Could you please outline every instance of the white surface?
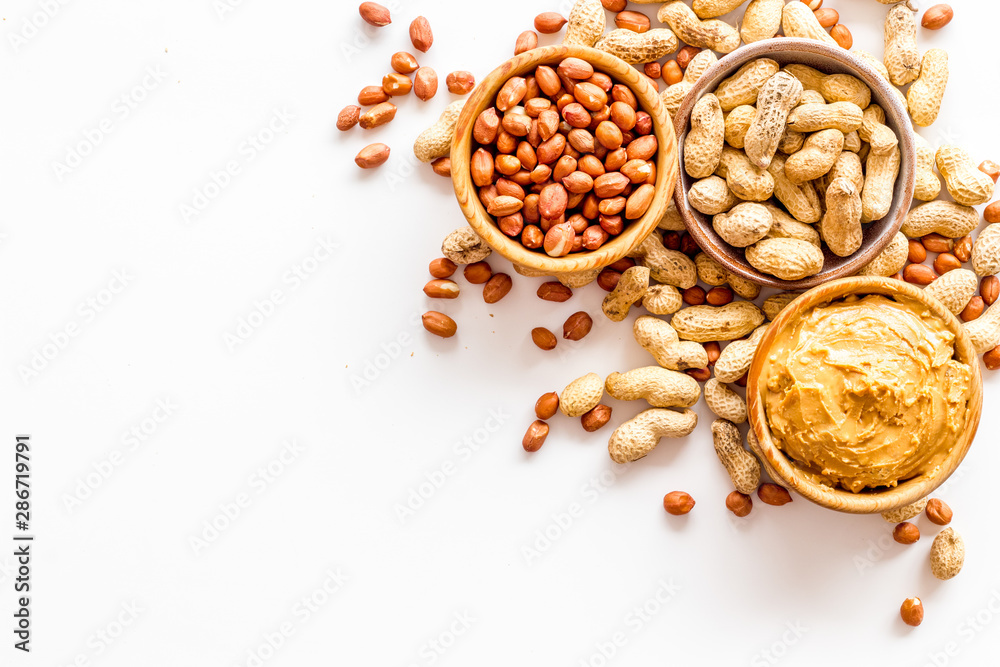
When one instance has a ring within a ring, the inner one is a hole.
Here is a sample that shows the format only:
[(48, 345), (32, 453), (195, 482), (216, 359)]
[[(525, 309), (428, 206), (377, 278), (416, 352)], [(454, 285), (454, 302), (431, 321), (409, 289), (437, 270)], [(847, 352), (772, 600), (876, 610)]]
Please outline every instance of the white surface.
[[(34, 655), (16, 653), (8, 630), (0, 664), (248, 665), (259, 650), (268, 665), (372, 664), (377, 665), (561, 664), (572, 665), (844, 664), (984, 665), (1000, 650), (1000, 581), (993, 495), (1000, 381), (989, 375), (981, 435), (945, 494), (969, 549), (965, 571), (950, 583), (933, 580), (927, 562), (932, 527), (922, 518), (923, 539), (911, 548), (894, 544), (881, 518), (836, 515), (799, 499), (782, 509), (757, 505), (747, 520), (735, 520), (722, 505), (731, 485), (712, 451), (707, 408), (697, 433), (622, 471), (610, 464), (604, 444), (613, 427), (640, 410), (614, 401), (614, 423), (594, 436), (562, 417), (542, 451), (530, 457), (519, 446), (536, 397), (590, 370), (603, 374), (651, 362), (631, 339), (630, 328), (597, 317), (602, 292), (593, 284), (564, 304), (544, 304), (533, 295), (538, 281), (517, 277), (510, 297), (488, 308), (473, 286), (456, 302), (432, 304), (419, 292), (443, 235), (463, 222), (446, 181), (412, 160), (411, 142), (451, 99), (443, 84), (448, 71), (468, 68), (480, 78), (510, 54), (515, 37), (542, 10), (563, 8), (521, 0), (498, 3), (395, 0), (393, 24), (369, 38), (352, 2), (66, 2), (18, 49), (11, 41), (47, 2), (9, 0), (3, 15), (0, 252), (3, 359), (3, 517), (10, 516), (13, 435), (25, 431), (34, 436)], [(993, 62), (1000, 5), (983, 1), (960, 3), (954, 23), (936, 35), (921, 31), (921, 47), (949, 47), (953, 74), (941, 119), (924, 136), (967, 146), (978, 160), (1000, 155), (994, 120), (998, 99)], [(394, 50), (410, 50), (407, 25), (418, 13), (430, 17), (436, 43), (419, 61), (437, 68), (442, 89), (428, 104), (408, 96), (393, 124), (370, 133), (335, 131), (336, 114), (366, 84), (378, 83)], [(595, 314), (596, 330), (582, 342), (542, 354), (527, 337), (534, 325), (557, 329), (570, 313), (583, 309)], [(881, 55), (880, 20), (887, 8), (869, 0), (831, 1), (856, 35), (856, 46)], [(53, 337), (75, 323), (79, 333), (28, 383), (17, 372)], [(110, 133), (61, 181), (52, 167), (106, 118)], [(189, 541), (243, 493), (250, 505), (198, 554)], [(433, 306), (456, 316), (461, 332), (447, 342), (425, 336), (418, 315)], [(244, 343), (231, 350), (225, 337), (277, 290), (282, 301)], [(180, 212), (231, 160), (240, 170), (188, 224)], [(377, 139), (394, 148), (389, 165), (361, 174), (352, 156)], [(118, 450), (110, 477), (72, 511), (65, 500)], [(699, 504), (686, 519), (665, 516), (660, 499), (675, 488), (692, 492)], [(10, 624), (13, 603), (10, 549), (0, 548), (0, 611)], [(898, 605), (912, 594), (924, 598), (924, 626), (910, 631), (898, 620)], [(260, 476), (290, 438), (299, 443), (276, 478)], [(142, 83), (148, 69), (166, 74), (146, 80), (126, 118), (120, 97)], [(306, 261), (327, 237), (339, 245), (334, 258)], [(411, 517), (397, 513), (421, 489), (429, 496)], [(120, 635), (115, 620), (134, 602), (141, 610)], [(120, 270), (129, 277), (117, 294), (101, 292)], [(152, 430), (155, 416), (166, 417), (140, 442), (124, 435), (133, 428)], [(273, 657), (264, 637), (290, 630)], [(337, 572), (348, 578), (329, 596), (321, 588)], [(351, 382), (368, 368), (371, 384), (358, 390)], [(99, 313), (84, 305), (88, 297), (105, 301)], [(174, 404), (170, 416), (156, 410), (158, 400)], [(263, 132), (259, 151), (245, 142)]]

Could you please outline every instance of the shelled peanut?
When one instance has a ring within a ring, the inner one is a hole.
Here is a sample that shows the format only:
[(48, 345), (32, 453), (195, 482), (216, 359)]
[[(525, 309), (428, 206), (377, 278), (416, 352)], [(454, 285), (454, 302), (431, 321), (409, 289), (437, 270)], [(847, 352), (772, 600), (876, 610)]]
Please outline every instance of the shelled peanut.
[(649, 115), (641, 109), (632, 90), (616, 83), (585, 60), (570, 57), (553, 66), (542, 65), (529, 75), (512, 77), (503, 84), (493, 104), (478, 115), (472, 133), (475, 141), (470, 162), (471, 179), (478, 190), (480, 200), (503, 234), (520, 241), (523, 246), (556, 257), (598, 249), (647, 212), (655, 194), (657, 142)]

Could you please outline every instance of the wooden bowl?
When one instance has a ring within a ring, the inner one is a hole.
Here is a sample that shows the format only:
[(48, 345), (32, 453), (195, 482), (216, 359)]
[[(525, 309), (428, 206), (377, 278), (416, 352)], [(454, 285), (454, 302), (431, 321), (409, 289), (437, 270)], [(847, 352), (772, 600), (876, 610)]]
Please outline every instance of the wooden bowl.
[(703, 95), (715, 90), (719, 83), (748, 62), (760, 58), (770, 58), (782, 65), (798, 63), (810, 66), (827, 74), (844, 73), (854, 75), (868, 85), (872, 92), (872, 102), (880, 105), (886, 111), (886, 125), (894, 131), (899, 140), (901, 164), (890, 211), (883, 219), (865, 225), (862, 245), (858, 251), (847, 257), (838, 257), (824, 247), (824, 267), (818, 274), (796, 281), (785, 281), (757, 270), (746, 261), (744, 249), (732, 247), (721, 239), (712, 227), (711, 218), (689, 207), (686, 194), (694, 181), (681, 166), (675, 201), (689, 232), (706, 253), (730, 271), (760, 284), (786, 290), (807, 289), (834, 279), (852, 275), (872, 260), (888, 245), (899, 230), (910, 207), (913, 195), (915, 174), (915, 149), (911, 123), (906, 109), (892, 93), (892, 85), (874, 70), (869, 63), (838, 47), (832, 47), (810, 39), (777, 38), (751, 43), (724, 57), (706, 71), (683, 101), (675, 117), (675, 129), (678, 139), (680, 159), (683, 163), (683, 147), (692, 108)]
[[(640, 72), (617, 57), (592, 48), (575, 45), (555, 45), (533, 49), (510, 59), (484, 78), (469, 98), (458, 120), (451, 155), (452, 178), (457, 199), (470, 225), (495, 251), (518, 265), (549, 274), (576, 272), (601, 268), (622, 258), (648, 236), (660, 221), (674, 192), (678, 167), (676, 141), (671, 123), (657, 91)], [(636, 96), (641, 109), (649, 113), (653, 121), (653, 131), (658, 141), (656, 190), (652, 203), (644, 216), (629, 223), (622, 233), (594, 251), (574, 253), (563, 257), (550, 257), (542, 251), (528, 250), (518, 241), (503, 234), (483, 206), (471, 177), (470, 162), (473, 144), (472, 132), (477, 116), (493, 104), (498, 91), (510, 77), (527, 75), (540, 65), (554, 65), (568, 57), (581, 58), (608, 75), (616, 82), (628, 86)]]
[[(750, 422), (758, 442), (754, 450), (772, 478), (819, 505), (846, 513), (877, 513), (910, 504), (930, 494), (954, 472), (963, 460), (975, 436), (982, 410), (982, 379), (978, 356), (958, 319), (939, 302), (917, 287), (895, 279), (876, 277), (852, 277), (831, 282), (807, 292), (788, 305), (776, 318), (761, 341), (748, 374), (747, 393)], [(762, 368), (777, 335), (813, 307), (852, 294), (903, 295), (917, 300), (943, 321), (955, 337), (956, 359), (970, 365), (972, 373), (965, 429), (948, 456), (936, 471), (906, 480), (894, 488), (875, 489), (856, 493), (819, 484), (811, 479), (773, 443), (764, 408), (763, 393), (766, 389), (767, 378), (761, 378)]]

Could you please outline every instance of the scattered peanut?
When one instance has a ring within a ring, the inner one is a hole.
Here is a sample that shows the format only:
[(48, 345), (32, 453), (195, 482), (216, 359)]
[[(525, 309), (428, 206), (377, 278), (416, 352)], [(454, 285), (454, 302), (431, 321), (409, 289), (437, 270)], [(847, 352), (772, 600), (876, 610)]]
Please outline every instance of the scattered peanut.
[(674, 491), (665, 495), (663, 501), (664, 508), (670, 515), (680, 516), (688, 514), (693, 508), (695, 504), (694, 500), (688, 493), (679, 491)]
[(708, 358), (704, 347), (695, 342), (681, 341), (675, 329), (666, 321), (650, 316), (640, 316), (633, 325), (633, 334), (637, 343), (654, 357), (657, 363), (665, 369), (683, 371), (708, 367)]
[(659, 315), (676, 313), (682, 305), (682, 299), (679, 291), (676, 287), (669, 285), (651, 285), (644, 296), (642, 303), (648, 312)]
[(939, 171), (944, 179), (947, 189), (957, 203), (969, 206), (973, 206), (987, 202), (992, 198), (995, 185), (991, 177), (979, 170), (965, 151), (955, 146), (946, 145), (939, 148), (936, 154), (936, 163)]
[(935, 151), (926, 140), (918, 134), (913, 134), (916, 145), (916, 154), (917, 158), (915, 166), (916, 173), (915, 180), (914, 198), (924, 201), (932, 201), (938, 197), (942, 187), (940, 179), (934, 171), (935, 159)]
[(609, 453), (612, 460), (620, 464), (635, 461), (649, 454), (663, 437), (678, 438), (689, 435), (697, 425), (697, 414), (687, 409), (679, 411), (670, 409), (654, 408), (642, 412), (636, 417), (624, 423), (616, 429), (609, 440)]
[(696, 381), (683, 373), (656, 366), (648, 366), (621, 373), (613, 373), (606, 378), (605, 387), (608, 394), (619, 400), (629, 401), (645, 399), (651, 407), (690, 407), (696, 404), (701, 395), (701, 389)]
[(743, 398), (737, 393), (724, 384), (720, 383), (717, 378), (711, 378), (706, 382), (704, 390), (706, 404), (715, 415), (736, 424), (743, 424), (747, 419), (747, 406)]
[(510, 291), (512, 287), (512, 280), (509, 275), (501, 273), (496, 273), (484, 284), (483, 291), (483, 295), (484, 301), (488, 304), (492, 304), (496, 303), (505, 297)]
[(930, 560), (932, 574), (937, 578), (943, 580), (951, 579), (960, 572), (964, 563), (965, 553), (964, 539), (952, 528), (946, 528), (936, 536), (931, 547)]
[(994, 304), (1000, 296), (1000, 280), (994, 275), (983, 278), (980, 287), (980, 293), (985, 303), (988, 307)]
[(440, 157), (449, 156), (458, 118), (466, 100), (458, 100), (448, 105), (435, 124), (420, 134), (414, 144), (414, 154), (421, 162), (430, 162)]
[(338, 116), (336, 126), (339, 131), (346, 131), (351, 129), (358, 124), (360, 117), (360, 107), (356, 105), (348, 105), (342, 109)]
[(782, 13), (784, 6), (784, 0), (751, 0), (744, 13), (743, 21), (740, 32), (743, 42), (748, 44), (754, 42), (774, 37), (781, 27)]
[(544, 421), (536, 420), (529, 427), (522, 440), (522, 446), (525, 451), (530, 453), (537, 452), (543, 445), (549, 433), (549, 426)]
[(579, 417), (599, 404), (604, 392), (604, 383), (601, 377), (595, 373), (590, 373), (571, 382), (559, 395), (559, 410), (568, 417)]
[(767, 330), (768, 326), (764, 325), (755, 329), (749, 338), (733, 341), (723, 349), (715, 365), (715, 377), (721, 383), (731, 383), (735, 382), (748, 371), (760, 342)]
[(610, 420), (612, 413), (612, 408), (603, 404), (599, 404), (581, 416), (581, 423), (585, 431), (590, 432), (595, 432), (607, 424)]
[(419, 16), (409, 25), (409, 33), (411, 42), (416, 49), (422, 52), (427, 52), (431, 47), (433, 43), (433, 34), (428, 20), (424, 16)]
[(457, 331), (457, 325), (453, 319), (442, 313), (435, 311), (429, 311), (422, 316), (422, 324), (427, 331), (443, 338), (448, 338), (454, 336)]
[(568, 16), (568, 23), (562, 44), (593, 47), (604, 33), (606, 26), (606, 16), (604, 8), (600, 0), (576, 0)]
[(606, 34), (596, 43), (594, 48), (604, 51), (621, 59), (630, 64), (644, 63), (654, 61), (677, 50), (678, 44), (677, 38), (671, 30), (659, 28), (640, 33), (629, 29), (619, 28)]
[(383, 27), (391, 23), (391, 18), (389, 9), (382, 5), (374, 2), (366, 2), (361, 3), (359, 7), (360, 14), (363, 20), (373, 26), (378, 27)]
[(535, 408), (535, 413), (538, 419), (543, 420), (549, 419), (555, 415), (558, 409), (559, 401), (557, 392), (549, 392), (544, 394), (536, 401)]
[(916, 42), (916, 23), (913, 12), (904, 4), (898, 4), (891, 9), (886, 18), (884, 28), (885, 56), (883, 60), (888, 71), (891, 82), (899, 87), (911, 82), (918, 77), (920, 70), (920, 57)]
[(793, 501), (790, 494), (784, 487), (771, 483), (763, 483), (757, 490), (757, 494), (759, 499), (766, 504), (777, 506), (781, 506)]
[(969, 270), (960, 268), (946, 273), (925, 288), (926, 293), (936, 298), (951, 312), (957, 315), (963, 311), (977, 291), (978, 281), (976, 274)]
[(909, 112), (915, 124), (926, 127), (934, 123), (938, 116), (949, 76), (947, 52), (942, 49), (929, 49), (922, 58), (919, 76), (911, 85), (907, 93), (907, 99)]
[(458, 297), (460, 293), (460, 289), (458, 284), (451, 280), (445, 279), (437, 279), (429, 281), (424, 287), (423, 290), (428, 297), (433, 298), (453, 299)]
[(450, 233), (444, 240), (442, 244), (442, 254), (455, 264), (464, 265), (482, 261), (492, 253), (491, 249), (471, 227), (466, 226), (457, 229)]
[(901, 232), (897, 232), (893, 239), (877, 257), (859, 271), (858, 275), (885, 276), (890, 276), (901, 270), (907, 261), (908, 251), (908, 244), (907, 237)]
[(953, 515), (951, 508), (943, 501), (936, 498), (929, 500), (925, 509), (926, 515), (931, 522), (940, 526), (945, 526), (951, 522)]
[(748, 494), (744, 494), (737, 491), (733, 491), (726, 497), (726, 507), (736, 516), (742, 518), (747, 516), (751, 513), (753, 504), (752, 497)]
[(375, 168), (382, 165), (389, 159), (390, 149), (386, 144), (380, 143), (374, 143), (367, 146), (360, 151), (355, 158), (355, 162), (360, 168), (365, 169)]
[(643, 297), (649, 285), (650, 268), (635, 266), (623, 273), (614, 291), (607, 295), (602, 304), (602, 309), (606, 316), (613, 321), (620, 322), (626, 318), (633, 304)]
[(785, 5), (782, 17), (782, 28), (786, 37), (793, 37), (814, 39), (837, 47), (837, 42), (829, 35), (820, 23), (815, 13), (805, 4), (796, 0)]
[(900, 615), (903, 622), (910, 626), (919, 626), (922, 622), (924, 615), (924, 609), (920, 598), (915, 597), (913, 598), (907, 598), (902, 604), (900, 608)]
[(767, 319), (771, 320), (775, 319), (780, 312), (790, 303), (796, 298), (801, 295), (801, 292), (782, 292), (767, 298), (764, 302), (762, 308)]
[(969, 234), (978, 226), (979, 220), (976, 210), (968, 206), (946, 201), (932, 201), (918, 206), (911, 210), (907, 215), (901, 228), (902, 233), (911, 238), (924, 237), (934, 232), (948, 238), (958, 238)]
[(1000, 344), (1000, 308), (995, 304), (987, 308), (978, 319), (964, 324), (964, 328), (978, 354), (983, 354)]
[(908, 520), (921, 514), (924, 510), (928, 501), (926, 497), (908, 505), (906, 505), (892, 510), (888, 510), (881, 513), (882, 518), (887, 522), (897, 524)]
[(593, 321), (589, 314), (583, 311), (579, 311), (569, 316), (563, 326), (563, 338), (567, 340), (576, 341), (583, 339), (591, 330), (593, 325)]
[(853, 36), (849, 28), (842, 24), (838, 23), (831, 28), (830, 35), (840, 47), (846, 50), (850, 50), (853, 45)]
[(739, 32), (732, 25), (717, 19), (701, 20), (689, 6), (681, 0), (676, 0), (662, 4), (657, 13), (659, 22), (668, 24), (677, 37), (686, 44), (725, 53), (730, 53), (738, 48), (741, 40)]
[(753, 303), (746, 301), (737, 301), (725, 306), (717, 307), (704, 305), (686, 308), (674, 315), (671, 324), (680, 339), (699, 342), (735, 340), (750, 333), (763, 322), (764, 315)]
[(938, 4), (929, 8), (924, 14), (921, 23), (922, 27), (929, 30), (938, 30), (950, 23), (954, 15), (953, 9), (948, 4)]
[(684, 289), (694, 286), (697, 281), (697, 274), (696, 267), (693, 261), (681, 251), (667, 249), (656, 234), (650, 234), (631, 255), (638, 258), (641, 264), (649, 270), (649, 277), (660, 283), (671, 285)]
[(916, 543), (920, 538), (920, 532), (918, 527), (914, 524), (907, 522), (903, 522), (896, 525), (893, 531), (893, 539), (898, 543), (908, 545)]

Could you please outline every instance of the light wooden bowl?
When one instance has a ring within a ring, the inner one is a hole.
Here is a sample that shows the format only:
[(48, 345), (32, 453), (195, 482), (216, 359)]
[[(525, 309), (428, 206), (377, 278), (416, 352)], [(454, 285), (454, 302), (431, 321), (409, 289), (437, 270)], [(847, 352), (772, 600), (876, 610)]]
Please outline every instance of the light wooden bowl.
[(793, 63), (804, 64), (829, 74), (842, 73), (854, 75), (868, 85), (872, 92), (872, 102), (880, 105), (886, 111), (886, 123), (897, 135), (901, 152), (901, 164), (889, 213), (882, 219), (865, 225), (862, 244), (859, 250), (847, 257), (838, 257), (824, 247), (824, 267), (818, 274), (796, 281), (785, 281), (757, 270), (746, 261), (744, 249), (732, 247), (723, 241), (713, 229), (711, 218), (688, 206), (686, 194), (696, 179), (690, 178), (682, 168), (675, 199), (688, 231), (706, 253), (730, 271), (760, 284), (786, 290), (801, 290), (854, 274), (878, 255), (891, 241), (900, 228), (912, 201), (915, 178), (915, 148), (911, 123), (907, 110), (891, 92), (892, 86), (865, 61), (845, 50), (808, 39), (776, 38), (746, 45), (721, 59), (706, 71), (683, 101), (674, 119), (681, 161), (691, 111), (694, 105), (703, 95), (715, 90), (720, 82), (748, 62), (760, 58), (770, 58), (782, 65)]
[[(808, 291), (786, 307), (773, 322), (761, 342), (748, 374), (747, 393), (750, 422), (758, 441), (754, 450), (772, 478), (821, 506), (847, 513), (877, 513), (910, 504), (930, 494), (954, 472), (963, 460), (975, 436), (982, 410), (982, 379), (978, 356), (957, 318), (942, 305), (919, 288), (899, 280), (877, 277), (853, 277), (835, 281)], [(965, 430), (946, 459), (934, 473), (914, 477), (891, 489), (878, 489), (856, 493), (819, 484), (813, 481), (775, 445), (772, 439), (764, 408), (763, 393), (766, 389), (767, 378), (760, 377), (764, 362), (777, 335), (812, 307), (852, 294), (904, 295), (918, 300), (946, 324), (947, 328), (956, 335), (955, 347), (957, 359), (970, 365), (972, 376)]]
[[(602, 268), (622, 258), (648, 236), (660, 221), (674, 192), (677, 176), (677, 147), (672, 125), (656, 90), (640, 72), (617, 57), (596, 49), (574, 45), (556, 45), (533, 49), (507, 61), (484, 78), (469, 98), (458, 120), (451, 155), (452, 178), (457, 199), (466, 218), (475, 231), (498, 253), (518, 265), (548, 274), (568, 273)], [(658, 141), (656, 190), (652, 203), (643, 217), (630, 222), (623, 232), (595, 251), (575, 253), (557, 258), (523, 247), (519, 241), (503, 234), (483, 206), (471, 178), (470, 163), (473, 144), (472, 132), (475, 121), (481, 112), (493, 105), (498, 91), (510, 77), (527, 75), (538, 66), (556, 64), (568, 57), (581, 58), (633, 91), (641, 108), (652, 116), (654, 133)]]

